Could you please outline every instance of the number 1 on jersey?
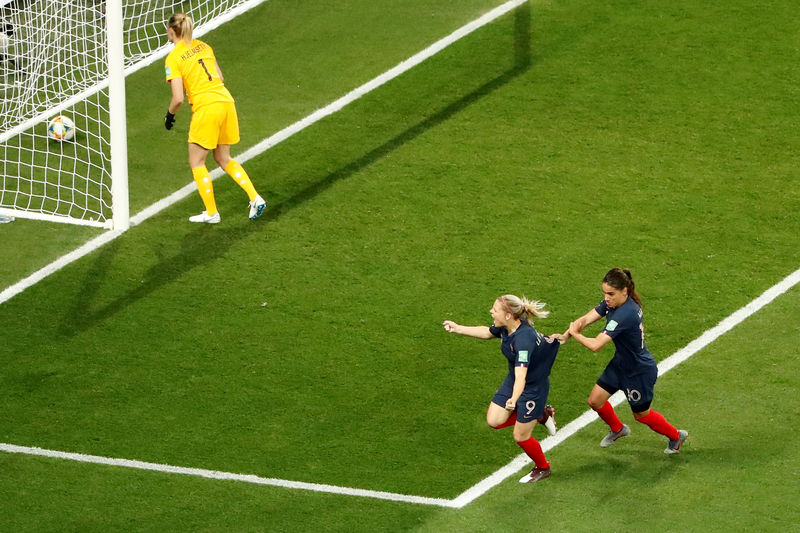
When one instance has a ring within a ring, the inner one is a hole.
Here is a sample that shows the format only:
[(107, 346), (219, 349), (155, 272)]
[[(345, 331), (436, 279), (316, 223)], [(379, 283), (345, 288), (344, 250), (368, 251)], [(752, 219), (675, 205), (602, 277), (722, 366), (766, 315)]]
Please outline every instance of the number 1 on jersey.
[(198, 58), (198, 62), (201, 66), (205, 72), (207, 76), (209, 81), (213, 81), (213, 78), (205, 64), (202, 58), (200, 58), (199, 60)]

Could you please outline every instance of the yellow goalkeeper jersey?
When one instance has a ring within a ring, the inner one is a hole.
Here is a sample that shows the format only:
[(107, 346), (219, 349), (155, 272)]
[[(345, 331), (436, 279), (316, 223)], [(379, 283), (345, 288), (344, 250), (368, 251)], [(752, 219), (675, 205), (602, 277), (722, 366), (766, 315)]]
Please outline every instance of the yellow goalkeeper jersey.
[(183, 86), (193, 110), (201, 106), (215, 102), (234, 102), (233, 97), (224, 85), (216, 68), (216, 60), (213, 50), (207, 43), (194, 39), (189, 46), (183, 41), (179, 41), (165, 59), (165, 71), (167, 83), (176, 78), (182, 78)]

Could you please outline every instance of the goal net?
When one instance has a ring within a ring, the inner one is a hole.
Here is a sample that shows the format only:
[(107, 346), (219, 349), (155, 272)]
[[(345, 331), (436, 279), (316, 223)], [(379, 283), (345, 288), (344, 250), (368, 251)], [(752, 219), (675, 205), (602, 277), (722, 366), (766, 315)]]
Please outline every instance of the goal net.
[[(192, 15), (197, 36), (265, 0), (0, 0), (0, 183), (0, 215), (64, 222), (123, 230), (128, 227), (127, 155), (124, 113), (124, 76), (163, 57), (168, 51), (164, 25), (173, 12), (181, 11)], [(73, 137), (58, 141), (59, 128), (49, 128), (50, 120), (61, 115), (74, 124)]]

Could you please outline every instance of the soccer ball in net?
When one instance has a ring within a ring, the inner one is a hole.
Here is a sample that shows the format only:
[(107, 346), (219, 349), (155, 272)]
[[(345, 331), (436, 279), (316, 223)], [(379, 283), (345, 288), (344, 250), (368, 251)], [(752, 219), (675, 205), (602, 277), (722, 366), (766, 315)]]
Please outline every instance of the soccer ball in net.
[(63, 115), (58, 115), (50, 120), (47, 130), (48, 137), (53, 140), (59, 141), (68, 141), (73, 139), (75, 135), (75, 124), (71, 119)]

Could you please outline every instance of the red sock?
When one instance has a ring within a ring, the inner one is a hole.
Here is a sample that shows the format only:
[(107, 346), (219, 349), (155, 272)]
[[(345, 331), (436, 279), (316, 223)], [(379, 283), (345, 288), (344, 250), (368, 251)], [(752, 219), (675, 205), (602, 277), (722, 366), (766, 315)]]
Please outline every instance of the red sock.
[(607, 400), (604, 405), (599, 409), (594, 409), (598, 414), (602, 420), (606, 422), (610, 427), (611, 431), (616, 433), (622, 429), (623, 425), (617, 416), (611, 404)]
[(511, 414), (508, 419), (504, 422), (496, 426), (491, 426), (495, 429), (501, 429), (515, 424), (517, 420), (517, 414), (516, 410), (511, 413)]
[(653, 431), (666, 436), (671, 440), (677, 440), (679, 437), (679, 431), (672, 425), (659, 413), (651, 409), (649, 414), (646, 416), (638, 418), (637, 420), (642, 423), (649, 426)]
[(543, 468), (541, 469), (549, 468), (550, 464), (545, 457), (540, 444), (535, 438), (532, 437), (527, 440), (522, 442), (516, 442), (534, 462), (538, 468)]

